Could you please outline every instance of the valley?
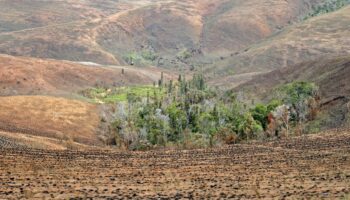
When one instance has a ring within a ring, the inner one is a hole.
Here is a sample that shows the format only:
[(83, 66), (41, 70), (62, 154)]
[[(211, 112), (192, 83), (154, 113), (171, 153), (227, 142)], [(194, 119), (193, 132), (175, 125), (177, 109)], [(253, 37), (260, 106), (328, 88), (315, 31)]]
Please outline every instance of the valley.
[(346, 0), (88, 0), (81, 1), (71, 0), (0, 0), (0, 199), (338, 199), (350, 199), (350, 2)]

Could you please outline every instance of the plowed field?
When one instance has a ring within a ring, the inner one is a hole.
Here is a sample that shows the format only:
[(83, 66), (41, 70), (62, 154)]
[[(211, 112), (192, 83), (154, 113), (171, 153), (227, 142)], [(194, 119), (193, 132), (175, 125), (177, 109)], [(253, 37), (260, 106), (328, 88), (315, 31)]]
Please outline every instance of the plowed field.
[(0, 199), (18, 199), (22, 198), (31, 199), (137, 199), (202, 199), (331, 199), (349, 199), (350, 187), (350, 131), (335, 131), (330, 133), (324, 133), (320, 135), (299, 137), (270, 142), (259, 142), (237, 145), (218, 149), (202, 150), (174, 151), (130, 152), (100, 151), (57, 151), (28, 149), (24, 146), (19, 146), (0, 138)]

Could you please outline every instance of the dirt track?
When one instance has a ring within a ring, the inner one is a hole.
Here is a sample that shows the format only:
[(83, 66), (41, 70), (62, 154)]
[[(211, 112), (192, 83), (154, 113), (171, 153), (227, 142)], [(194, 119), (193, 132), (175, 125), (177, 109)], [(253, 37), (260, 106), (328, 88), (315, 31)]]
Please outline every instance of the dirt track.
[(50, 199), (54, 198), (61, 199), (73, 198), (116, 199), (175, 198), (173, 199), (187, 198), (191, 199), (208, 198), (253, 199), (257, 198), (270, 199), (334, 199), (349, 198), (350, 188), (350, 132), (342, 132), (310, 137), (284, 140), (279, 142), (260, 143), (241, 145), (220, 149), (206, 150), (135, 153), (102, 152), (96, 151), (83, 152), (69, 151), (47, 151), (28, 149), (16, 146), (16, 149), (8, 149), (10, 142), (3, 149), (0, 139), (0, 199), (39, 198)]

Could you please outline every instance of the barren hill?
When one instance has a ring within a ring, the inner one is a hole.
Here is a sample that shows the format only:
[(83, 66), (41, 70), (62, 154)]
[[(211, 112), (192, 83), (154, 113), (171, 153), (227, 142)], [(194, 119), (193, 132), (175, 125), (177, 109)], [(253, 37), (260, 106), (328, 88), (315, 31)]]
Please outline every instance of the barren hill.
[(144, 51), (149, 51), (157, 56), (158, 60), (156, 64), (164, 66), (176, 66), (182, 63), (176, 63), (176, 55), (187, 49), (193, 57), (204, 54), (208, 57), (241, 50), (271, 35), (286, 26), (298, 21), (311, 11), (312, 6), (319, 4), (323, 0), (299, 0), (291, 1), (269, 0), (223, 0), (208, 1), (196, 0), (176, 1), (172, 0), (164, 1), (157, 0), (153, 1), (142, 0), (130, 1), (114, 1), (110, 0), (99, 3), (95, 1), (75, 1), (67, 0), (55, 2), (43, 1), (21, 1), (19, 2), (6, 0), (0, 2), (1, 11), (0, 46), (0, 52), (6, 54), (81, 61), (91, 61), (99, 63), (120, 64), (125, 62), (125, 57), (132, 52), (136, 52), (140, 54)]
[[(139, 69), (128, 67), (113, 67), (91, 66), (87, 66), (66, 61), (48, 60), (24, 57), (16, 57), (4, 55), (0, 55), (0, 96), (15, 95), (24, 95), (43, 94), (58, 95), (76, 93), (85, 88), (101, 86), (120, 86), (136, 84), (151, 84), (159, 79), (161, 72), (159, 69)], [(126, 72), (122, 75), (122, 69)]]
[(64, 141), (70, 140), (76, 142), (92, 145), (98, 145), (102, 143), (98, 138), (97, 134), (98, 126), (100, 122), (97, 106), (79, 101), (61, 98), (38, 96), (16, 96), (12, 97), (0, 97), (0, 131), (4, 131), (14, 133), (22, 133), (29, 135), (41, 136), (47, 138), (55, 138)]
[[(214, 70), (220, 74), (226, 74), (231, 73), (231, 79), (220, 79), (217, 83), (221, 85), (225, 83), (220, 80), (232, 81), (233, 83), (245, 74), (247, 74), (245, 81), (250, 79), (253, 75), (260, 72), (268, 72), (279, 68), (296, 65), (296, 64), (325, 57), (337, 57), (350, 54), (350, 5), (341, 10), (306, 20), (302, 23), (291, 26), (287, 28), (283, 31), (237, 54), (233, 54), (226, 59), (215, 64), (216, 65), (208, 70)], [(255, 74), (250, 74), (254, 71)]]

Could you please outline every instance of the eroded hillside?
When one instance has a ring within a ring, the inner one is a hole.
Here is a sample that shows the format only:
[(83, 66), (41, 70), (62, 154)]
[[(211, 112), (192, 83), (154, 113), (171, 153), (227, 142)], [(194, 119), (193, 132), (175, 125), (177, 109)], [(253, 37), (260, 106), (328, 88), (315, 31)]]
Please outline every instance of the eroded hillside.
[(286, 26), (298, 21), (311, 11), (312, 6), (319, 4), (322, 0), (302, 0), (290, 1), (268, 0), (253, 0), (245, 1), (241, 0), (207, 1), (192, 0), (180, 1), (104, 1), (103, 4), (93, 1), (87, 1), (81, 2), (66, 0), (54, 3), (43, 1), (25, 2), (1, 1), (1, 7), (2, 25), (0, 31), (0, 52), (8, 54), (80, 61), (91, 61), (99, 63), (122, 64), (126, 62), (131, 53), (141, 54), (145, 52), (154, 54), (157, 60), (152, 60), (151, 64), (163, 66), (186, 66), (200, 61), (188, 61), (180, 54), (185, 51), (191, 57), (199, 57), (203, 58), (203, 54), (208, 58), (226, 53), (239, 51), (271, 35)]
[(291, 26), (282, 32), (267, 39), (257, 44), (252, 46), (244, 51), (227, 58), (217, 63), (207, 70), (214, 71), (220, 75), (231, 73), (231, 76), (218, 80), (217, 85), (227, 85), (228, 82), (234, 82), (241, 79), (239, 78), (245, 75), (245, 79), (243, 82), (248, 80), (257, 73), (262, 73), (271, 71), (275, 69), (292, 66), (304, 62), (319, 59), (325, 57), (338, 57), (343, 55), (349, 55), (350, 51), (350, 5), (341, 10), (309, 19), (302, 23)]

